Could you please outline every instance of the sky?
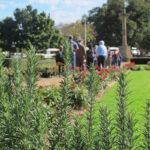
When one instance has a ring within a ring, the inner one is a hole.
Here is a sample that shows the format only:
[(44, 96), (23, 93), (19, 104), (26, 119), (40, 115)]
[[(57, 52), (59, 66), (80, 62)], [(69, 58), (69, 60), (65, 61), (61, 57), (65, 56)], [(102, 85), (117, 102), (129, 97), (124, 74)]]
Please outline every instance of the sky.
[(106, 4), (107, 0), (0, 0), (0, 20), (1, 20), (8, 16), (13, 16), (13, 13), (16, 8), (26, 8), (24, 7), (30, 4), (32, 7), (38, 9), (38, 11), (39, 13), (43, 11), (44, 11), (48, 14), (50, 14), (51, 18), (54, 20), (56, 25), (62, 23), (64, 24), (74, 22), (82, 17), (84, 14), (88, 14), (88, 11), (95, 7), (102, 6), (105, 2)]

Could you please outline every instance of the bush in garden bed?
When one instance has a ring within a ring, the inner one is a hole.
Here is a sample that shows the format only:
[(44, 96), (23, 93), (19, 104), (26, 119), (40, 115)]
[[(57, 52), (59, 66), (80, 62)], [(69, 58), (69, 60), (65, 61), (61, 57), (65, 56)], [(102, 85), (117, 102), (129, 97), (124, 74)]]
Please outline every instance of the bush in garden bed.
[(142, 66), (134, 66), (130, 68), (132, 71), (139, 71), (144, 70), (144, 67)]
[(40, 75), (40, 77), (45, 78), (47, 78), (58, 75), (64, 75), (64, 72), (59, 73), (58, 71), (58, 67), (49, 68), (45, 67), (47, 68), (43, 67), (45, 68), (39, 68), (38, 71)]
[(126, 69), (131, 69), (129, 68), (133, 67), (137, 65), (133, 62), (131, 62), (126, 64), (122, 67)]
[(47, 87), (43, 89), (44, 88), (39, 87), (40, 92), (42, 99), (43, 102), (47, 104), (46, 105), (52, 106), (53, 107), (54, 106), (55, 108), (56, 102), (55, 104), (56, 100), (60, 97), (60, 89), (59, 88), (54, 86), (49, 86), (51, 87)]
[[(88, 96), (88, 92), (87, 88), (83, 85), (79, 84), (77, 84), (73, 82), (71, 83), (70, 81), (70, 87), (68, 92), (70, 93), (69, 97), (70, 101), (70, 106), (73, 108), (78, 109), (86, 105)], [(55, 105), (57, 105), (56, 103), (57, 99), (61, 96), (60, 89), (61, 88), (52, 87), (48, 87), (45, 89), (40, 89), (40, 91), (42, 98), (43, 102), (52, 107), (58, 107)]]
[(133, 71), (137, 71), (150, 70), (150, 66), (146, 65), (147, 66), (142, 66), (139, 65), (129, 68)]
[(150, 65), (148, 65), (143, 68), (146, 70), (150, 70)]
[[(82, 71), (78, 70), (73, 76), (70, 76), (70, 81), (69, 85), (70, 87), (68, 92), (70, 93), (70, 103), (73, 108), (78, 109), (82, 107), (87, 105), (88, 91), (88, 86), (90, 82), (90, 78), (91, 72), (89, 71)], [(95, 90), (96, 94), (98, 94), (100, 90), (105, 89), (110, 81), (113, 81), (117, 79), (118, 74), (120, 70), (117, 68), (112, 67), (108, 69), (101, 69), (103, 70), (98, 69), (94, 70), (95, 74), (95, 78), (97, 86), (97, 87)], [(49, 87), (44, 90), (42, 90), (43, 100), (45, 101), (49, 104), (50, 100), (53, 103), (55, 103), (55, 94), (60, 96), (60, 91), (58, 88), (54, 87), (55, 88), (49, 88)]]
[(12, 68), (8, 68), (4, 67), (3, 69), (2, 67), (2, 74), (8, 75), (9, 76), (13, 76), (14, 74), (14, 69)]
[(72, 83), (72, 87), (70, 91), (70, 95), (71, 103), (72, 107), (76, 109), (80, 108), (86, 105), (88, 97), (88, 92), (87, 88), (83, 85)]
[(48, 78), (56, 73), (54, 72), (50, 69), (46, 68), (43, 69), (39, 70), (40, 77), (44, 78)]
[(2, 70), (3, 70), (2, 64), (0, 64), (0, 76), (2, 80), (0, 80), (0, 149), (45, 149), (46, 147), (45, 142), (46, 144), (47, 139), (44, 135), (47, 131), (47, 117), (44, 115), (47, 114), (44, 107), (42, 105), (40, 97), (39, 92), (35, 85), (36, 79), (36, 71), (37, 73), (36, 66), (36, 60), (35, 51), (32, 46), (31, 49), (28, 53), (27, 69), (26, 76), (26, 87), (22, 84), (24, 83), (23, 76), (21, 69), (20, 59), (15, 59), (14, 66), (14, 72), (12, 77), (8, 76), (7, 74), (3, 74)]

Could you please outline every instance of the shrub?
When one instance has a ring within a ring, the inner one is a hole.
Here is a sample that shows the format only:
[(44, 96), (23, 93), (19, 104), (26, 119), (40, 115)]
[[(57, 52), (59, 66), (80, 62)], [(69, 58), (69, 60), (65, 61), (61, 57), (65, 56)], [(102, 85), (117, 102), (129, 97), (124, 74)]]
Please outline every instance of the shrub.
[(143, 68), (146, 70), (150, 70), (150, 64), (148, 67), (148, 65)]
[(70, 150), (85, 150), (86, 144), (85, 140), (86, 141), (84, 134), (82, 132), (84, 129), (84, 125), (81, 124), (79, 120), (80, 119), (75, 119), (74, 123), (73, 124), (73, 130), (72, 128), (71, 133), (69, 137), (70, 138), (68, 143), (69, 147)]
[(42, 69), (39, 71), (40, 75), (40, 77), (45, 78), (49, 78), (52, 74), (50, 70), (51, 69), (45, 68), (43, 69)]
[(147, 100), (145, 111), (145, 116), (144, 114), (145, 121), (143, 134), (144, 136), (142, 148), (145, 150), (149, 150), (150, 148), (150, 135), (149, 137), (150, 133), (150, 99), (148, 102)]
[[(63, 81), (61, 85), (60, 94), (61, 95), (56, 102), (57, 104), (57, 109), (53, 117), (54, 119), (55, 117), (55, 121), (52, 122), (49, 126), (49, 137), (50, 149), (67, 149), (68, 145), (67, 144), (67, 129), (69, 125), (68, 121), (69, 117), (70, 103), (70, 83), (69, 73), (67, 69), (64, 73), (64, 76)], [(70, 55), (71, 49), (70, 51), (69, 43), (65, 41), (65, 45), (64, 52), (65, 63), (67, 67), (68, 69), (69, 67), (71, 61), (70, 59)]]
[(146, 65), (147, 66), (143, 66), (137, 65), (139, 66), (134, 66), (130, 68), (132, 71), (139, 71), (146, 70), (150, 70), (150, 66)]
[(97, 136), (98, 138), (96, 140), (95, 144), (96, 149), (112, 150), (111, 149), (113, 148), (114, 142), (113, 132), (114, 130), (113, 124), (112, 120), (113, 121), (110, 116), (110, 112), (107, 108), (106, 106), (102, 107), (101, 106), (99, 113), (99, 127)]
[(56, 88), (58, 87), (53, 86), (49, 86), (49, 87), (42, 89), (43, 88), (38, 89), (40, 90), (40, 92), (42, 99), (43, 102), (52, 107), (55, 107), (57, 99), (61, 96), (60, 93), (60, 89)]
[(76, 109), (80, 108), (86, 104), (88, 97), (88, 92), (87, 88), (83, 85), (73, 83), (72, 86), (70, 93), (71, 95), (70, 94), (71, 103), (72, 107)]
[(26, 81), (26, 87), (23, 83), (23, 76), (20, 67), (20, 60), (16, 59), (14, 63), (14, 71), (15, 69), (14, 75), (11, 79), (7, 74), (2, 74), (1, 69), (2, 71), (2, 66), (0, 66), (1, 70), (0, 71), (0, 75), (2, 80), (0, 80), (0, 100), (1, 98), (0, 105), (0, 149), (41, 149), (46, 148), (46, 145), (45, 145), (47, 137), (44, 135), (47, 131), (47, 120), (46, 120), (44, 107), (42, 105), (39, 93), (35, 86), (36, 78), (36, 60), (35, 51), (33, 47), (31, 47), (31, 49), (28, 54), (28, 59)]
[(133, 149), (134, 147), (134, 133), (135, 133), (134, 129), (135, 125), (134, 122), (135, 122), (133, 117), (132, 117), (130, 112), (128, 110), (128, 90), (127, 88), (128, 82), (126, 78), (126, 74), (124, 72), (120, 72), (118, 81), (117, 96), (117, 103), (116, 120), (116, 149), (122, 150), (127, 149)]

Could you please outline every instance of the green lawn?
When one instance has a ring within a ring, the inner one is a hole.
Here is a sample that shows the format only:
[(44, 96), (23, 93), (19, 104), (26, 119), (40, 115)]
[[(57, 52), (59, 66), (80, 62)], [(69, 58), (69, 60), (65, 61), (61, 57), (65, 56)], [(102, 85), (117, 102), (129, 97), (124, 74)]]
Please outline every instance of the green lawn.
[(49, 68), (52, 68), (56, 66), (56, 62), (55, 58), (51, 58), (49, 59), (44, 59), (39, 61), (38, 63), (38, 67), (41, 68), (47, 68), (45, 67)]
[[(56, 66), (56, 63), (55, 58), (51, 58), (47, 59), (43, 59), (38, 61), (38, 68), (42, 69), (45, 68), (52, 68)], [(26, 63), (27, 63), (26, 59), (22, 59), (21, 66), (21, 68), (26, 69)]]
[[(137, 71), (133, 72), (130, 72), (128, 75), (129, 84), (129, 88), (128, 88), (131, 93), (129, 96), (129, 102), (132, 102), (129, 107), (129, 109), (135, 112), (136, 117), (138, 120), (138, 128), (140, 127), (143, 122), (143, 118), (142, 114), (144, 114), (144, 107), (146, 103), (147, 100), (150, 99), (150, 71)], [(107, 91), (106, 92), (104, 96), (94, 105), (94, 109), (95, 125), (98, 121), (99, 111), (99, 107), (105, 105), (112, 111), (113, 118), (115, 116), (116, 104), (116, 99), (115, 99), (117, 95), (116, 91), (117, 85), (116, 83), (112, 88)]]

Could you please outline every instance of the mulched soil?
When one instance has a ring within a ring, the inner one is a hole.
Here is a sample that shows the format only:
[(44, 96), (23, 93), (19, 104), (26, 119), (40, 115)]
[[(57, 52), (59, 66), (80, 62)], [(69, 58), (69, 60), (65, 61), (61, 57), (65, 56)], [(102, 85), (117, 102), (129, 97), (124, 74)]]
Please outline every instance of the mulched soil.
[(59, 86), (63, 78), (61, 77), (53, 77), (51, 78), (39, 78), (37, 82), (37, 84), (38, 86), (46, 88), (46, 87), (51, 86)]

